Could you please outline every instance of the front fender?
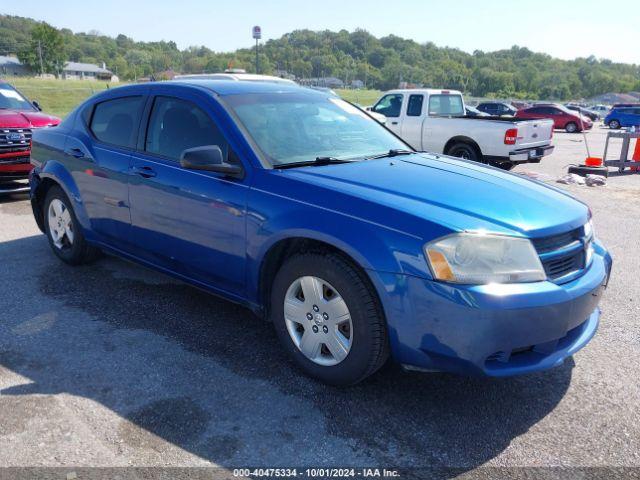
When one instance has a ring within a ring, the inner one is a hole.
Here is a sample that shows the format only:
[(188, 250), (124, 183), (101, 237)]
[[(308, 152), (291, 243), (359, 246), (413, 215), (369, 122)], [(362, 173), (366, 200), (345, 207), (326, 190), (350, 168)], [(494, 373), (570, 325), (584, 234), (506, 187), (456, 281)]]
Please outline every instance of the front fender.
[(422, 241), (415, 237), (368, 221), (343, 214), (335, 211), (277, 196), (273, 196), (253, 190), (248, 204), (255, 209), (248, 212), (247, 231), (247, 289), (248, 297), (251, 302), (260, 303), (260, 273), (263, 262), (271, 248), (284, 239), (301, 238), (319, 241), (330, 245), (346, 254), (365, 270), (381, 272), (404, 273), (430, 278), (422, 252)]

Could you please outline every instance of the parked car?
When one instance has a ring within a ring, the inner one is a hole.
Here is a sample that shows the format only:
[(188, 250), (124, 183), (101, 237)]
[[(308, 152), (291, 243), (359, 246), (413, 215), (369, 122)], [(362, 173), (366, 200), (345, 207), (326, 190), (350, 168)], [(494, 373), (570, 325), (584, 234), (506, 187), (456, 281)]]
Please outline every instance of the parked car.
[(477, 108), (467, 105), (465, 105), (465, 112), (466, 116), (477, 117), (489, 117), (490, 115), (484, 112), (479, 111)]
[(578, 105), (568, 104), (564, 106), (571, 111), (576, 111), (589, 118), (590, 120), (595, 121), (599, 120), (600, 114), (597, 112), (584, 107)]
[(618, 129), (622, 127), (640, 126), (640, 106), (638, 107), (625, 107), (613, 108), (605, 118), (603, 123), (613, 129)]
[(595, 105), (591, 107), (590, 106), (590, 110), (597, 112), (600, 116), (602, 118), (603, 118), (609, 113), (610, 109), (609, 107), (605, 105), (599, 104), (600, 105)]
[(478, 104), (476, 108), (480, 111), (488, 114), (492, 116), (514, 116), (518, 109), (507, 103), (503, 102), (483, 102)]
[(543, 156), (550, 154), (554, 150), (551, 144), (552, 128), (552, 121), (526, 121), (503, 117), (474, 117), (465, 115), (465, 105), (462, 95), (459, 91), (434, 89), (412, 89), (408, 90), (393, 90), (385, 93), (373, 107), (372, 111), (387, 116), (386, 126), (417, 150), (444, 154), (489, 164), (505, 169), (510, 169), (519, 163), (539, 162)]
[[(308, 374), (332, 384), (354, 384), (376, 371), (390, 355), (407, 368), (496, 376), (522, 374), (554, 367), (588, 343), (597, 329), (600, 313), (598, 305), (611, 268), (611, 257), (593, 234), (589, 207), (553, 187), (471, 162), (416, 151), (356, 107), (334, 96), (295, 86), (218, 80), (139, 84), (103, 91), (81, 104), (55, 129), (36, 130), (33, 139), (31, 194), (34, 216), (56, 256), (72, 265), (89, 262), (101, 249), (159, 270), (245, 306), (272, 322), (285, 352)], [(257, 361), (248, 350), (246, 362)]]
[(266, 82), (290, 85), (297, 85), (294, 81), (289, 79), (267, 75), (251, 74), (241, 71), (233, 71), (233, 72), (202, 74), (190, 74), (176, 75), (173, 80), (216, 80), (239, 81)]
[(30, 101), (10, 84), (0, 81), (0, 194), (22, 192), (28, 191), (28, 186), (18, 182), (22, 180), (26, 180), (32, 167), (29, 161), (31, 145), (31, 136), (34, 129), (38, 128), (55, 126), (60, 122), (58, 118), (42, 113), (37, 103)]
[(523, 119), (542, 119), (544, 118), (553, 120), (555, 129), (563, 129), (570, 133), (579, 132), (583, 130), (587, 130), (593, 128), (593, 122), (588, 117), (572, 111), (562, 105), (556, 104), (537, 104), (535, 106), (520, 110), (516, 114), (516, 118)]

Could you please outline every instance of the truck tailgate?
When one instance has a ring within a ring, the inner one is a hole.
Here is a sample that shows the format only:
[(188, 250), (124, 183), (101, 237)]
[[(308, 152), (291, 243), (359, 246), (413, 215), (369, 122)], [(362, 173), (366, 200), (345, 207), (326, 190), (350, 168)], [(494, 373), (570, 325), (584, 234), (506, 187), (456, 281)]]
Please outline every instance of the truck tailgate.
[(547, 119), (535, 120), (517, 121), (518, 134), (517, 137), (517, 149), (541, 146), (549, 144), (552, 136), (553, 126), (553, 120)]

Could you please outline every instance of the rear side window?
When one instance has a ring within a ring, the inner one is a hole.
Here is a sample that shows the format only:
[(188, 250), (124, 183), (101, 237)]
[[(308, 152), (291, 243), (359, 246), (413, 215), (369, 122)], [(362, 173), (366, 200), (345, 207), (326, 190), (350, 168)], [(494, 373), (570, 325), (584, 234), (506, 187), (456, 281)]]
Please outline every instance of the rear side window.
[(90, 129), (97, 139), (105, 143), (123, 147), (131, 148), (135, 147), (139, 116), (143, 105), (143, 96), (131, 96), (110, 100), (99, 103), (95, 106), (91, 120)]
[(196, 147), (210, 145), (218, 145), (222, 151), (225, 159), (227, 157), (228, 146), (221, 133), (208, 115), (193, 103), (176, 98), (159, 96), (155, 99), (148, 126), (145, 149), (149, 152), (178, 161), (185, 150)]
[(429, 116), (463, 116), (464, 112), (462, 98), (461, 96), (457, 95), (436, 94), (429, 97)]
[(388, 94), (381, 98), (378, 103), (374, 106), (372, 110), (377, 113), (384, 115), (387, 117), (399, 117), (401, 112), (402, 103), (403, 99), (403, 95), (399, 94)]
[(410, 95), (407, 108), (407, 116), (420, 116), (422, 113), (422, 109), (424, 97), (423, 95)]

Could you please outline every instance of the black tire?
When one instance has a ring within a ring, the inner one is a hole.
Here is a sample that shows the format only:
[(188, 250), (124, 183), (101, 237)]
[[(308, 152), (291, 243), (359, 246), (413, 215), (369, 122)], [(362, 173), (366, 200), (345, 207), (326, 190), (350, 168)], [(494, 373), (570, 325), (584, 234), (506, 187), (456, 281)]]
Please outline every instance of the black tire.
[(478, 162), (481, 161), (481, 155), (478, 151), (474, 146), (467, 143), (462, 142), (458, 142), (450, 146), (447, 150), (446, 154), (451, 156), (465, 159)]
[[(385, 319), (376, 294), (365, 276), (339, 255), (331, 253), (305, 253), (292, 256), (281, 267), (275, 277), (270, 297), (270, 316), (282, 346), (298, 366), (308, 375), (331, 385), (352, 385), (361, 381), (375, 372), (384, 364), (389, 355), (389, 349)], [(351, 332), (352, 344), (346, 357), (338, 365), (329, 366), (319, 365), (305, 356), (293, 341), (287, 329), (284, 313), (284, 300), (289, 287), (298, 279), (305, 276), (314, 276), (329, 282), (340, 294), (348, 307), (353, 327)]]
[(616, 129), (614, 130), (620, 129), (621, 126), (619, 121), (614, 119), (610, 121), (608, 125), (610, 129)]
[(567, 133), (575, 133), (579, 131), (577, 124), (573, 122), (569, 122), (565, 125), (565, 129)]
[[(91, 262), (99, 256), (100, 251), (86, 242), (69, 199), (62, 189), (58, 186), (53, 186), (47, 192), (43, 206), (43, 219), (45, 231), (51, 248), (56, 256), (66, 263), (72, 265), (78, 265)], [(71, 243), (67, 240), (61, 247), (57, 246), (52, 235), (48, 214), (51, 204), (55, 200), (60, 201), (69, 212), (73, 234), (73, 240)]]

